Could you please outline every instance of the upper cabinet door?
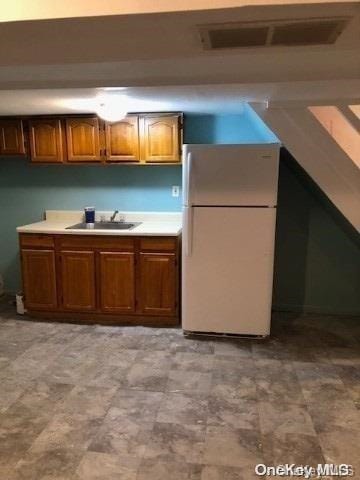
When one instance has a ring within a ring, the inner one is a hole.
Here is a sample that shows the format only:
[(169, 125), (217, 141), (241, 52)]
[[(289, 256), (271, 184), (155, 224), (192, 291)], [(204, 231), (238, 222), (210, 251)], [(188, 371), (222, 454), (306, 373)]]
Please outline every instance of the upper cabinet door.
[(181, 162), (180, 152), (179, 117), (180, 116), (168, 116), (148, 117), (146, 116), (142, 118), (143, 124), (143, 134), (142, 151), (143, 159), (148, 163), (154, 163)]
[(68, 154), (68, 162), (85, 162), (100, 161), (101, 159), (100, 145), (99, 122), (98, 118), (90, 117), (92, 118), (70, 118), (66, 119), (67, 146)]
[(137, 116), (129, 116), (122, 120), (114, 123), (106, 123), (106, 157), (109, 162), (135, 162), (139, 161), (139, 125), (138, 127), (139, 120)]
[(24, 155), (25, 153), (23, 126), (22, 120), (14, 119), (5, 119), (0, 121), (0, 155)]
[(64, 154), (61, 121), (58, 119), (38, 119), (29, 121), (29, 136), (31, 157), (31, 161), (35, 163), (39, 162), (50, 163), (62, 163), (64, 160)]

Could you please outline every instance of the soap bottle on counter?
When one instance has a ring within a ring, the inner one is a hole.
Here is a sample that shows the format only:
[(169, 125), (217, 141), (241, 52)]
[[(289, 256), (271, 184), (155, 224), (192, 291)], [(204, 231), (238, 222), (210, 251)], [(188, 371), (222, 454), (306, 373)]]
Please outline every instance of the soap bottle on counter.
[(92, 229), (90, 228), (94, 228), (95, 224), (95, 207), (85, 207), (84, 209), (85, 215), (85, 219), (86, 227)]

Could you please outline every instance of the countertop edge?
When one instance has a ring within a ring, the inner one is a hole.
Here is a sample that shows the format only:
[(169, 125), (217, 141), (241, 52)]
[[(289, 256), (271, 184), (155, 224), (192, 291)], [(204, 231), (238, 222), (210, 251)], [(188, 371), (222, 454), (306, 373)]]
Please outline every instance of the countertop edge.
[(181, 235), (182, 231), (182, 227), (174, 227), (173, 229), (169, 230), (164, 229), (163, 231), (152, 230), (150, 229), (147, 231), (125, 230), (120, 231), (108, 230), (91, 230), (69, 229), (65, 229), (61, 228), (57, 229), (51, 228), (33, 228), (24, 226), (26, 227), (17, 227), (16, 229), (17, 233), (32, 234), (64, 235), (78, 235), (105, 236), (172, 236), (177, 237)]
[(30, 234), (62, 235), (80, 235), (85, 236), (89, 235), (94, 236), (119, 236), (117, 237), (126, 236), (152, 236), (156, 237), (167, 236), (172, 236), (177, 237), (181, 235), (181, 230), (178, 232), (132, 232), (120, 232), (113, 233), (113, 232), (96, 231), (86, 232), (78, 230), (70, 231), (65, 232), (61, 231), (39, 230), (21, 230), (21, 229), (16, 231), (19, 233)]

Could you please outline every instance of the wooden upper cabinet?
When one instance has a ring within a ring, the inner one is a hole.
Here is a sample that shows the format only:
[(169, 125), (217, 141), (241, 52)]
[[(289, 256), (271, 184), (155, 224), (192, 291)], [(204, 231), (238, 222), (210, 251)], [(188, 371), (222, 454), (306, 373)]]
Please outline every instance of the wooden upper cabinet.
[(175, 253), (142, 253), (140, 255), (140, 262), (139, 279), (140, 287), (138, 295), (140, 306), (140, 312), (143, 314), (156, 315), (175, 315), (176, 311), (176, 276)]
[(95, 269), (95, 251), (62, 251), (60, 255), (61, 257), (61, 277), (62, 299), (62, 306), (64, 310), (79, 311), (93, 311), (96, 307)]
[(30, 310), (53, 310), (57, 308), (57, 294), (56, 279), (55, 256), (55, 252), (50, 250), (23, 249), (21, 254), (22, 258), (22, 266), (23, 286), (25, 294), (25, 306)]
[(136, 116), (128, 116), (122, 120), (114, 123), (107, 123), (105, 128), (106, 136), (106, 160), (112, 162), (136, 162), (140, 160), (139, 149), (139, 118)]
[(100, 141), (99, 122), (98, 118), (92, 117), (87, 118), (66, 118), (67, 151), (68, 162), (86, 162), (101, 161)]
[[(36, 116), (28, 119), (6, 118), (0, 119), (0, 155), (26, 155), (25, 142), (29, 136), (29, 152), (32, 163), (86, 163), (95, 162), (122, 163), (175, 164), (181, 162), (182, 126), (182, 115), (178, 113), (140, 114), (131, 114), (119, 121), (111, 123), (102, 120), (95, 116), (50, 116), (46, 117)], [(24, 136), (23, 122), (27, 127)]]
[(31, 161), (35, 163), (39, 162), (42, 163), (62, 163), (64, 159), (63, 136), (61, 120), (57, 119), (35, 119), (29, 121), (29, 141), (30, 145)]
[(146, 116), (142, 117), (142, 156), (146, 163), (169, 163), (180, 162), (181, 157), (180, 156), (180, 130), (179, 126), (180, 118), (178, 115), (174, 116), (167, 116)]
[(18, 119), (2, 119), (0, 122), (0, 155), (25, 155), (25, 150), (23, 124), (22, 120)]
[(135, 310), (135, 257), (133, 252), (100, 252), (100, 296), (101, 310), (106, 313), (133, 313)]

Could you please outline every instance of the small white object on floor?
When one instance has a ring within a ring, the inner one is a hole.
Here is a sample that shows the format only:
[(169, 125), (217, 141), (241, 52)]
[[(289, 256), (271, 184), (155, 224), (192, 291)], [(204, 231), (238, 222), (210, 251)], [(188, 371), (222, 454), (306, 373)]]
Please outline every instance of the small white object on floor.
[(20, 293), (18, 294), (16, 294), (16, 306), (17, 314), (22, 315), (24, 315), (26, 311), (24, 305), (23, 299), (23, 295)]

